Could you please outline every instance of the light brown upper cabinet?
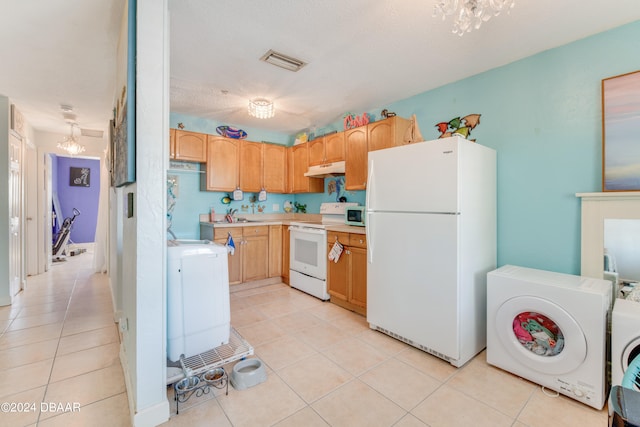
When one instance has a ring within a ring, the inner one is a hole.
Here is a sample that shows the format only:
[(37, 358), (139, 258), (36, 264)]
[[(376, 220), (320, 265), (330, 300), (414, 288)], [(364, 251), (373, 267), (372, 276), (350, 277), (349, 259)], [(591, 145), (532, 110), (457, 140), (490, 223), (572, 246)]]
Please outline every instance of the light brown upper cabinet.
[(305, 177), (304, 175), (308, 170), (308, 142), (290, 147), (292, 156), (292, 164), (293, 168), (291, 176), (292, 182), (290, 189), (292, 193), (324, 192), (324, 179), (320, 178), (313, 178)]
[(369, 151), (374, 151), (404, 144), (404, 134), (411, 125), (411, 121), (397, 116), (367, 124), (368, 140), (367, 142)]
[(287, 149), (284, 145), (268, 144), (262, 144), (262, 163), (263, 167), (262, 174), (262, 185), (267, 192), (274, 193), (287, 193)]
[(328, 164), (333, 162), (345, 160), (345, 145), (344, 132), (333, 133), (335, 134), (326, 135), (323, 137), (317, 138), (312, 141), (308, 142), (309, 166)]
[(171, 128), (170, 131), (170, 159), (175, 159), (175, 137), (176, 129)]
[(187, 131), (176, 129), (172, 129), (174, 132), (174, 142), (169, 145), (174, 147), (169, 151), (172, 159), (184, 161), (198, 162), (203, 163), (207, 161), (207, 134)]
[(207, 144), (206, 172), (201, 179), (201, 189), (209, 191), (232, 191), (236, 189), (239, 184), (239, 173), (238, 168), (239, 162), (240, 144), (241, 140), (234, 139), (213, 135), (208, 135)]
[(345, 190), (362, 190), (366, 189), (368, 152), (367, 143), (367, 127), (364, 126), (344, 131), (345, 153)]
[(338, 132), (333, 134), (327, 135), (324, 136), (324, 142), (325, 162), (330, 163), (338, 161), (345, 161), (345, 137), (344, 132)]
[(324, 142), (324, 138), (320, 137), (308, 142), (307, 144), (308, 156), (308, 165), (320, 165), (325, 163)]
[(243, 191), (256, 193), (260, 191), (262, 187), (262, 174), (263, 170), (262, 149), (263, 144), (256, 142), (241, 140), (239, 146), (240, 146), (239, 165), (240, 187)]

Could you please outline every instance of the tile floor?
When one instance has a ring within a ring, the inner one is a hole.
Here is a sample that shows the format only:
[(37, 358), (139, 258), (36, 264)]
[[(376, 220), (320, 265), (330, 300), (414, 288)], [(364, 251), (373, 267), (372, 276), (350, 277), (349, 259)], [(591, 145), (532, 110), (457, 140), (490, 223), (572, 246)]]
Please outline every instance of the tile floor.
[[(607, 410), (598, 411), (567, 398), (546, 396), (539, 386), (487, 365), (484, 352), (460, 369), (368, 328), (364, 318), (329, 303), (325, 303), (281, 284), (258, 287), (244, 286), (233, 287), (231, 297), (232, 325), (255, 348), (255, 355), (267, 365), (268, 380), (241, 392), (230, 387), (228, 396), (221, 390), (192, 399), (180, 405), (180, 414), (176, 415), (172, 387), (166, 389), (173, 413), (166, 426), (399, 426), (560, 426), (607, 426)], [(0, 307), (0, 402), (35, 404), (35, 411), (16, 413), (0, 413), (0, 426), (129, 426), (129, 412), (123, 376), (118, 357), (118, 334), (113, 321), (111, 300), (106, 275), (91, 273), (91, 253), (85, 253), (54, 266), (48, 273), (28, 278), (27, 288), (11, 307)], [(80, 411), (60, 412), (60, 404), (80, 404)]]
[(6, 412), (4, 405), (0, 414), (0, 426), (14, 427), (25, 426), (125, 426), (130, 425), (128, 403), (119, 356), (119, 336), (114, 322), (111, 296), (106, 275), (92, 273), (92, 253), (84, 253), (60, 263), (55, 263), (47, 273), (28, 278), (25, 291), (19, 293), (12, 306), (0, 307), (0, 403), (10, 402), (18, 412)]

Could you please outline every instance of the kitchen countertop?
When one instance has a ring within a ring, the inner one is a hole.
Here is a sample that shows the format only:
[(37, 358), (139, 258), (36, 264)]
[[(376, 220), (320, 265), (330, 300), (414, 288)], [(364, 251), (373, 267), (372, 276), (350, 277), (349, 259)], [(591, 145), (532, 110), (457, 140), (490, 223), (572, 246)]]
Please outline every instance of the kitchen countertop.
[[(208, 221), (208, 215), (200, 215), (200, 226), (218, 228), (228, 228), (254, 226), (285, 225), (289, 225), (293, 222), (312, 222), (321, 223), (321, 216), (312, 214), (302, 215), (296, 214), (294, 215), (282, 215), (280, 218), (275, 215), (262, 219), (262, 215), (249, 218), (249, 215), (247, 215), (249, 221), (245, 222), (241, 222), (229, 223), (221, 219), (214, 222)], [(339, 224), (328, 224), (325, 228), (329, 231), (333, 231), (360, 234), (366, 234), (366, 228), (362, 227)]]
[(366, 228), (364, 227), (348, 225), (342, 225), (336, 224), (338, 225), (327, 225), (326, 229), (329, 231), (342, 232), (350, 233), (355, 234), (366, 234)]

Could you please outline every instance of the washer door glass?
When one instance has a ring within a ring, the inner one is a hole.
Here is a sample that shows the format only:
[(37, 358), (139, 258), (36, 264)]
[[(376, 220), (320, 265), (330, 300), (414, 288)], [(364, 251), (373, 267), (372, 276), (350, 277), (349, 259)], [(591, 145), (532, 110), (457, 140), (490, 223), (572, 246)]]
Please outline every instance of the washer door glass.
[(524, 311), (515, 316), (512, 323), (513, 331), (521, 345), (529, 351), (539, 356), (552, 357), (557, 355), (564, 350), (564, 335), (560, 327), (552, 320), (543, 314), (533, 311)]
[[(636, 356), (640, 355), (640, 338), (636, 338), (626, 346), (623, 352), (622, 357), (622, 366), (623, 372), (626, 372), (629, 365), (633, 360)], [(636, 391), (640, 391), (640, 387), (637, 386), (640, 384), (640, 377), (636, 376), (634, 383), (635, 383), (634, 388)]]
[(583, 332), (577, 322), (566, 310), (554, 303), (542, 298), (530, 296), (522, 296), (509, 299), (500, 306), (496, 314), (496, 321), (497, 335), (505, 348), (512, 358), (528, 368), (542, 373), (555, 375), (571, 372), (580, 366), (586, 358), (586, 340)]

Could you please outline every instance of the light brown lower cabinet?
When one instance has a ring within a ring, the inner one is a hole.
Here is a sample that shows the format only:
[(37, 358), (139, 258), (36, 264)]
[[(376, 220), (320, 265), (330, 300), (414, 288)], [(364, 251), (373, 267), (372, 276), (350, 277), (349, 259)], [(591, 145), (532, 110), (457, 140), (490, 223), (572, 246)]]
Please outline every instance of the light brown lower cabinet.
[(367, 279), (367, 261), (366, 236), (361, 234), (328, 231), (328, 253), (336, 241), (340, 242), (344, 248), (341, 256), (337, 263), (328, 259), (327, 270), (328, 291), (331, 302), (360, 314), (366, 315)]
[(228, 233), (231, 233), (235, 247), (234, 255), (229, 255), (228, 259), (229, 273), (229, 281), (230, 285), (256, 280), (264, 279), (268, 277), (269, 269), (269, 226), (255, 226), (219, 228), (214, 230), (214, 241), (223, 244), (227, 241)]
[(270, 278), (282, 276), (282, 257), (283, 253), (282, 244), (283, 244), (282, 237), (282, 225), (269, 225), (269, 247), (268, 260), (269, 258), (268, 277)]
[(288, 225), (284, 225), (282, 228), (282, 279), (284, 283), (289, 284), (290, 257), (290, 233)]

